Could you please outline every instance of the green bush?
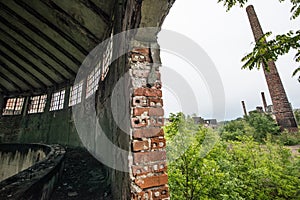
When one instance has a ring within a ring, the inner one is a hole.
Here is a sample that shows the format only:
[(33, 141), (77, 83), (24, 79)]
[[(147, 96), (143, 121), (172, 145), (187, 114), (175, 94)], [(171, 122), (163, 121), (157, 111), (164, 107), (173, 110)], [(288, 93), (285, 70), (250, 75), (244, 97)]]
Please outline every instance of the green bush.
[(228, 141), (229, 140), (238, 141), (239, 136), (251, 136), (253, 137), (255, 141), (263, 143), (269, 133), (273, 135), (277, 135), (280, 133), (280, 129), (276, 122), (271, 116), (267, 114), (254, 111), (249, 113), (249, 115), (244, 118), (240, 118), (229, 122), (223, 126), (220, 130), (220, 134), (222, 138), (223, 139)]
[(274, 136), (273, 135), (273, 140), (274, 142), (278, 142), (282, 144), (283, 145), (290, 145), (288, 146), (300, 144), (300, 135), (299, 131), (298, 133), (289, 133), (288, 131), (284, 131), (278, 135)]
[(222, 139), (225, 140), (238, 140), (239, 137), (243, 135), (252, 136), (255, 130), (255, 129), (248, 124), (244, 119), (240, 118), (226, 123), (220, 130), (220, 134)]
[(277, 144), (271, 142), (270, 135), (266, 137), (264, 145), (254, 141), (253, 136), (237, 136), (237, 141), (222, 141), (214, 131), (194, 124), (189, 118), (185, 118), (184, 115), (174, 115), (176, 124), (170, 123), (165, 127), (167, 143), (168, 170), (171, 199), (179, 200), (220, 199), (236, 200), (241, 199), (253, 200), (284, 199), (300, 199), (300, 158), (291, 156), (290, 151)]
[(252, 113), (251, 111), (247, 117), (245, 117), (246, 120), (249, 124), (251, 126), (255, 129), (255, 132), (253, 134), (254, 139), (259, 142), (263, 142), (266, 138), (267, 134), (278, 135), (280, 132), (280, 128), (277, 124), (275, 120), (269, 115), (264, 113), (256, 112), (258, 111), (253, 111)]

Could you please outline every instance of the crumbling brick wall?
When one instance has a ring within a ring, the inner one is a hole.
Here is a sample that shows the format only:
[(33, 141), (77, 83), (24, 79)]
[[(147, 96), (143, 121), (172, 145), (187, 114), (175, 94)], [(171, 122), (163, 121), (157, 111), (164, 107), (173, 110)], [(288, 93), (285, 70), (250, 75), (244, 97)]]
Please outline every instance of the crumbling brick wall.
[(150, 47), (158, 45), (154, 43), (142, 48), (143, 44), (140, 44), (138, 48), (133, 48), (129, 57), (130, 72), (133, 88), (132, 96), (131, 103), (132, 101), (131, 110), (132, 136), (131, 140), (132, 146), (132, 151), (131, 176), (132, 184), (131, 182), (132, 199), (164, 199), (169, 197), (167, 182), (168, 180), (166, 172), (167, 168), (166, 159), (166, 152), (165, 148), (166, 144), (162, 127), (164, 124), (164, 115), (160, 76), (158, 63), (153, 63), (153, 60), (160, 60), (156, 58), (159, 54), (157, 49)]
[[(112, 193), (115, 199), (169, 199), (169, 195), (166, 156), (166, 143), (162, 127), (164, 124), (164, 118), (163, 102), (159, 69), (161, 64), (159, 46), (157, 42), (157, 35), (158, 31), (149, 32), (145, 32), (138, 30), (126, 41), (118, 41), (117, 47), (114, 44), (114, 54), (121, 52), (120, 48), (129, 47), (125, 54), (117, 55), (118, 59), (112, 63), (105, 79), (99, 83), (99, 87), (96, 95), (97, 115), (102, 132), (105, 132), (112, 144), (116, 146), (110, 153), (113, 157), (115, 165), (120, 169), (110, 168), (109, 170)], [(154, 4), (152, 0), (141, 1), (129, 0), (123, 2), (127, 4), (117, 12), (122, 16), (122, 21), (119, 25), (114, 27), (114, 34), (134, 28), (153, 26), (161, 26), (162, 22), (171, 6), (174, 1), (159, 1)], [(114, 88), (118, 88), (118, 95), (113, 95)], [(116, 117), (121, 119), (123, 124), (121, 128)], [(120, 149), (127, 151), (126, 154), (120, 153)], [(115, 111), (111, 106), (113, 105), (118, 107)], [(116, 110), (120, 113), (115, 116)], [(128, 42), (125, 46), (122, 42)]]

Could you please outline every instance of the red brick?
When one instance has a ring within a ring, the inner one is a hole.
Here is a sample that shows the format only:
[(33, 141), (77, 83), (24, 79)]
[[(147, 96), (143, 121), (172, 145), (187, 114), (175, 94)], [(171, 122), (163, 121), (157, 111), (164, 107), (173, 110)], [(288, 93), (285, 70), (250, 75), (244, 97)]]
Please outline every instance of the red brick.
[(135, 200), (147, 200), (152, 199), (152, 193), (149, 189), (148, 191), (140, 191), (142, 192), (132, 194), (132, 199)]
[(148, 106), (155, 107), (162, 107), (163, 105), (163, 100), (161, 98), (157, 97), (150, 97), (148, 100)]
[(134, 176), (138, 176), (143, 175), (150, 173), (165, 172), (167, 171), (167, 166), (166, 161), (161, 161), (163, 162), (159, 162), (143, 165), (133, 165), (132, 168), (132, 172)]
[(161, 108), (150, 108), (149, 111), (149, 116), (164, 116), (164, 110)]
[(146, 127), (148, 128), (138, 129), (134, 130), (133, 133), (133, 137), (136, 138), (149, 138), (159, 136), (163, 136), (164, 134), (164, 132), (162, 128), (158, 128), (154, 127), (150, 128)]
[(162, 91), (158, 89), (147, 88), (149, 89), (145, 90), (145, 95), (143, 96), (152, 97), (162, 97)]
[(150, 120), (150, 124), (149, 125), (151, 126), (160, 127), (164, 125), (164, 118), (160, 117), (155, 117), (151, 116), (149, 122)]
[(135, 96), (137, 97), (133, 97), (132, 105), (138, 107), (144, 107), (148, 106), (148, 102), (146, 97), (142, 96)]
[(152, 187), (157, 186), (159, 186), (164, 185), (168, 183), (168, 176), (165, 174), (161, 174), (163, 175), (149, 177), (143, 178), (141, 178), (135, 179), (135, 183), (141, 188), (143, 189)]
[(160, 138), (156, 137), (158, 138), (151, 138), (151, 149), (155, 149), (164, 148), (166, 145), (166, 140), (164, 138)]
[(133, 128), (137, 128), (144, 127), (148, 125), (148, 119), (146, 118), (143, 119), (135, 117), (136, 118), (132, 118), (132, 126)]
[(166, 152), (164, 149), (163, 151), (159, 151), (143, 152), (139, 152), (133, 153), (134, 160), (134, 164), (141, 164), (141, 163), (145, 164), (150, 162), (165, 161), (166, 159)]
[(134, 96), (146, 96), (144, 95), (145, 93), (146, 88), (137, 88), (135, 89), (134, 90), (134, 94), (133, 92)]
[(154, 189), (152, 191), (152, 196), (153, 200), (160, 200), (164, 198), (168, 198), (169, 196), (169, 188), (165, 186), (161, 187), (158, 187), (160, 188)]
[(145, 141), (133, 141), (132, 145), (133, 149), (133, 151), (135, 151), (148, 150), (149, 148), (149, 144), (148, 140), (143, 140)]
[(134, 89), (134, 93), (133, 91), (134, 96), (140, 96), (155, 97), (162, 97), (162, 91), (158, 89), (146, 88), (138, 88)]
[(149, 113), (149, 108), (134, 108), (133, 111), (133, 115), (136, 116), (140, 116), (146, 112), (148, 117)]
[(136, 48), (131, 51), (131, 58), (133, 62), (151, 62), (150, 56), (150, 52), (149, 48)]
[(139, 53), (143, 55), (149, 55), (150, 53), (150, 49), (148, 48), (134, 48), (133, 47), (132, 52), (137, 53)]

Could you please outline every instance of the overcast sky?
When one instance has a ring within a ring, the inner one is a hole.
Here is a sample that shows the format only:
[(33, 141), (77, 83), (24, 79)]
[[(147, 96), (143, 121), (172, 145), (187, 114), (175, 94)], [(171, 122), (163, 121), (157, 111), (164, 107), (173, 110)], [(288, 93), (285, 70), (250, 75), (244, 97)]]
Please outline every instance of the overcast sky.
[[(240, 61), (243, 56), (250, 52), (253, 47), (254, 40), (245, 9), (237, 7), (227, 12), (223, 5), (217, 3), (217, 0), (177, 0), (172, 8), (163, 25), (163, 29), (172, 30), (182, 34), (196, 42), (207, 54), (214, 64), (220, 75), (224, 89), (225, 97), (225, 107), (224, 120), (234, 119), (243, 115), (241, 101), (244, 100), (248, 111), (255, 109), (256, 106), (261, 106), (262, 104), (260, 92), (265, 91), (268, 104), (272, 104), (270, 98), (265, 79), (262, 70), (241, 70), (242, 62)], [(285, 33), (292, 29), (296, 30), (299, 29), (300, 19), (294, 20), (290, 20), (290, 10), (291, 6), (288, 2), (279, 4), (278, 0), (254, 0), (248, 2), (254, 6), (264, 32), (272, 31), (273, 35)], [(164, 104), (166, 115), (171, 112), (183, 111), (187, 114), (195, 114), (207, 118), (221, 118), (211, 113), (217, 106), (213, 105), (210, 93), (211, 86), (206, 83), (204, 79), (198, 78), (199, 83), (195, 83), (188, 81), (195, 92), (195, 98), (198, 108), (192, 105), (187, 109), (183, 109), (178, 90), (167, 86), (163, 88)], [(297, 77), (292, 77), (293, 70), (300, 64), (293, 61), (294, 52), (290, 54), (282, 57), (276, 63), (279, 72), (289, 100), (294, 108), (300, 108), (300, 84), (297, 80)], [(181, 74), (188, 70), (187, 62), (173, 55), (162, 51), (162, 55), (163, 68), (167, 69), (169, 67)], [(168, 70), (162, 70), (162, 79), (164, 85), (164, 81), (168, 76)], [(193, 72), (187, 73), (182, 79), (193, 79)], [(184, 85), (180, 90), (187, 90)]]

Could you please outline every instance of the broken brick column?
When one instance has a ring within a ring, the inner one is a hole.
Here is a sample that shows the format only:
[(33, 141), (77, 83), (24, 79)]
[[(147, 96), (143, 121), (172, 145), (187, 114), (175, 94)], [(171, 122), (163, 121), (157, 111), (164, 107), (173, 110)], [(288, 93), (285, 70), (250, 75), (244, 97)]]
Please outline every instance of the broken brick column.
[[(273, 103), (274, 113), (277, 122), (281, 129), (286, 129), (290, 132), (297, 132), (298, 130), (296, 122), (291, 106), (289, 102), (282, 83), (278, 72), (275, 64), (272, 60), (268, 62), (269, 71), (266, 70), (264, 65), (263, 68), (264, 72), (272, 102)], [(251, 5), (246, 8), (246, 9), (252, 30), (255, 40), (258, 41), (264, 34), (253, 6)]]
[[(131, 199), (137, 200), (142, 199), (169, 199), (169, 193), (167, 184), (168, 180), (166, 169), (167, 171), (166, 158), (166, 152), (165, 148), (166, 144), (162, 127), (164, 124), (164, 115), (160, 76), (159, 69), (161, 63), (152, 63), (156, 61), (160, 62), (159, 56), (159, 52), (156, 47), (158, 46), (157, 43), (144, 44), (135, 40), (136, 49), (134, 45), (128, 59), (130, 68), (129, 73), (132, 81), (131, 110), (131, 125), (132, 129), (131, 142), (131, 149), (132, 153), (130, 161), (131, 195)], [(155, 46), (155, 48), (150, 47)]]

